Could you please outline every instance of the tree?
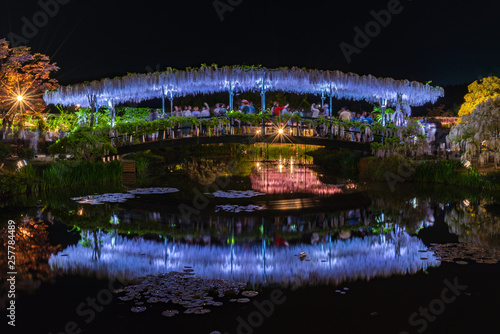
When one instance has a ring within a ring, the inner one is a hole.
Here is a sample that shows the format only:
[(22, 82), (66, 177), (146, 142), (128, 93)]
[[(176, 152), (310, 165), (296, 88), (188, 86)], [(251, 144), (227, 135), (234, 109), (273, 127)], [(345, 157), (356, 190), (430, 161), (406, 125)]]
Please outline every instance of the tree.
[(25, 46), (21, 46), (10, 48), (8, 42), (4, 39), (0, 39), (0, 118), (2, 122), (2, 131), (10, 130), (13, 125), (22, 123), (26, 116), (32, 115), (39, 116), (45, 111), (46, 105), (43, 99), (43, 95), (46, 90), (50, 90), (58, 88), (58, 84), (56, 79), (50, 78), (51, 73), (59, 69), (55, 63), (50, 63), (49, 57), (39, 53), (31, 54), (31, 48)]
[(426, 109), (428, 112), (427, 117), (434, 117), (443, 116), (444, 112), (444, 108), (445, 106), (446, 105), (442, 104), (438, 106), (434, 106), (431, 108), (426, 108)]
[(91, 160), (100, 155), (104, 155), (108, 152), (112, 153), (116, 153), (116, 149), (111, 144), (108, 137), (109, 133), (92, 129), (88, 127), (80, 127), (72, 131), (69, 135), (59, 139), (57, 142), (51, 145), (48, 150), (51, 155), (62, 154), (69, 154), (78, 159)]
[(464, 96), (465, 101), (462, 105), (457, 116), (462, 117), (471, 113), (475, 108), (479, 104), (486, 101), (491, 98), (496, 98), (494, 97), (500, 96), (500, 79), (494, 76), (490, 76), (478, 81), (477, 80), (468, 86), (469, 93)]
[(460, 143), (465, 145), (466, 153), (466, 157), (470, 158), (479, 154), (481, 160), (488, 161), (491, 153), (496, 163), (500, 163), (500, 95), (495, 98), (491, 98), (477, 105), (471, 113), (462, 117), (462, 122), (452, 128), (448, 137), (448, 141)]

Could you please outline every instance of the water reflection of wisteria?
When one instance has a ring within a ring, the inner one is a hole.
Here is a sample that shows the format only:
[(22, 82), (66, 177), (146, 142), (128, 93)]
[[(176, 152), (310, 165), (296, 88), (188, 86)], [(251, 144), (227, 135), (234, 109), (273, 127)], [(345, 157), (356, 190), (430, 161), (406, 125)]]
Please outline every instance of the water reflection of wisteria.
[(295, 165), (291, 159), (286, 165), (284, 162), (276, 164), (262, 163), (257, 163), (255, 167), (250, 174), (250, 179), (254, 190), (268, 194), (306, 193), (313, 194), (319, 196), (327, 196), (342, 193), (344, 188), (351, 189), (355, 189), (356, 185), (350, 183), (346, 185), (338, 185), (326, 184), (319, 180), (319, 174), (305, 165)]
[[(411, 274), (439, 264), (431, 255), (424, 261), (419, 250), (425, 249), (424, 244), (417, 238), (397, 229), (395, 233), (385, 235), (333, 240), (330, 238), (327, 242), (315, 244), (296, 244), (288, 247), (270, 246), (264, 241), (247, 244), (237, 244), (233, 241), (224, 246), (204, 246), (172, 243), (165, 239), (161, 242), (139, 238), (131, 239), (114, 234), (102, 234), (99, 242), (90, 242), (90, 247), (80, 244), (69, 247), (62, 252), (52, 256), (49, 262), (51, 266), (68, 272), (89, 273), (104, 277), (123, 276), (128, 278), (170, 271), (181, 271), (184, 266), (188, 265), (193, 267), (199, 276), (207, 278), (229, 279), (257, 284), (307, 285), (322, 284), (338, 284), (344, 281), (359, 279), (368, 279), (379, 276), (387, 277), (396, 274)], [(301, 261), (296, 255), (304, 251), (307, 255), (306, 261)], [(99, 247), (98, 253), (94, 247)], [(95, 258), (96, 252), (100, 256)]]

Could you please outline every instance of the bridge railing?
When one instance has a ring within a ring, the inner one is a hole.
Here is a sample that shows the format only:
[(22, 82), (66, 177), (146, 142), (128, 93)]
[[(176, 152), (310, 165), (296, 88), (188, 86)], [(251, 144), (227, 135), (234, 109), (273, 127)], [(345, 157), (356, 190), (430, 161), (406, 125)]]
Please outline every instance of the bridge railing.
[(320, 137), (338, 140), (366, 143), (380, 140), (384, 133), (384, 129), (377, 125), (363, 124), (359, 122), (343, 122), (336, 119), (293, 117), (270, 117), (266, 115), (259, 117), (255, 114), (250, 117), (242, 113), (239, 118), (227, 116), (199, 118), (195, 117), (171, 117), (148, 122), (142, 121), (127, 124), (123, 126), (118, 125), (110, 131), (111, 144), (116, 147), (158, 140), (168, 140), (193, 137), (206, 137), (244, 134), (257, 135), (282, 135), (312, 137)]

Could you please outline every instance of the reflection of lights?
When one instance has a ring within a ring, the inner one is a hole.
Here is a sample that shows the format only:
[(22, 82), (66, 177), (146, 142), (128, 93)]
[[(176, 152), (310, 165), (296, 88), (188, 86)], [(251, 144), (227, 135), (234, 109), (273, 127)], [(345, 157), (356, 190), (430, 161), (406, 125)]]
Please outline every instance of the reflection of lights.
[(114, 225), (118, 225), (120, 222), (118, 218), (114, 213), (111, 217), (110, 222), (110, 223)]
[(417, 208), (418, 204), (418, 201), (416, 197), (414, 199), (410, 201), (413, 205), (413, 208)]
[(80, 208), (77, 212), (78, 215), (81, 216), (82, 216), (84, 211), (83, 208)]
[(257, 133), (261, 133), (261, 130), (257, 130)]
[(19, 233), (24, 236), (28, 237), (32, 237), (32, 233), (27, 229), (21, 226), (19, 226), (18, 229)]
[(343, 192), (342, 188), (349, 189), (356, 189), (356, 184), (335, 185), (325, 184), (318, 179), (318, 174), (306, 167), (294, 165), (290, 165), (290, 169), (286, 169), (287, 173), (282, 171), (286, 163), (284, 162), (273, 166), (267, 166), (256, 168), (250, 173), (250, 177), (252, 185), (252, 189), (264, 193), (269, 194), (310, 193), (322, 196), (327, 196)]
[(468, 201), (467, 199), (463, 201), (463, 204), (468, 207), (470, 204), (469, 199)]

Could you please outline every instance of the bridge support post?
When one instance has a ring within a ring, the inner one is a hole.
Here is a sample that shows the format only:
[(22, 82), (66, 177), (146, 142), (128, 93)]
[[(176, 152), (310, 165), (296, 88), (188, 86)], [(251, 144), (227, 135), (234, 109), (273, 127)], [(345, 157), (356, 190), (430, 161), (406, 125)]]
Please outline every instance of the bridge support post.
[(162, 115), (163, 119), (165, 115), (165, 91), (163, 85), (162, 87)]
[(233, 100), (234, 94), (231, 83), (230, 85), (229, 90), (229, 97), (228, 112), (232, 111), (233, 109)]

